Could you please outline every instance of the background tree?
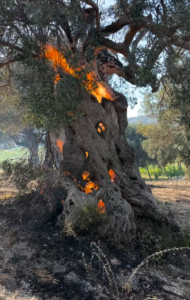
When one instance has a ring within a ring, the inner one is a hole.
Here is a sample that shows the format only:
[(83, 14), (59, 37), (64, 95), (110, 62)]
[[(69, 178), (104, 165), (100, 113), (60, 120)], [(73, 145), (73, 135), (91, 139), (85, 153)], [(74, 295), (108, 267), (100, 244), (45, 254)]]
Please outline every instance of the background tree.
[[(28, 108), (28, 115), (34, 116), (34, 124), (39, 128), (65, 128), (65, 140), (63, 150), (63, 160), (60, 165), (58, 182), (69, 193), (64, 204), (63, 217), (82, 201), (92, 201), (96, 203), (102, 198), (105, 203), (107, 212), (110, 218), (109, 232), (114, 231), (120, 240), (130, 239), (135, 233), (135, 212), (148, 216), (158, 217), (157, 203), (142, 180), (133, 174), (134, 154), (133, 150), (125, 140), (127, 101), (123, 95), (113, 90), (107, 82), (107, 76), (116, 74), (131, 84), (142, 87), (151, 87), (153, 92), (158, 90), (160, 82), (167, 77), (175, 78), (175, 73), (172, 68), (174, 55), (179, 54), (188, 60), (188, 51), (190, 47), (189, 20), (190, 5), (188, 1), (142, 0), (119, 0), (106, 8), (91, 0), (72, 1), (52, 0), (40, 0), (22, 1), (2, 0), (0, 4), (0, 24), (1, 28), (0, 47), (1, 67), (8, 67), (9, 77), (14, 73), (16, 85), (22, 96), (22, 104)], [(71, 179), (62, 178), (63, 174), (69, 173)], [(13, 72), (10, 64), (15, 64), (15, 69), (20, 72)], [(84, 176), (84, 171), (88, 172), (89, 177)], [(83, 191), (93, 192), (89, 195)], [(6, 85), (7, 81), (1, 84)]]
[[(19, 97), (18, 92), (11, 81), (9, 85), (5, 90), (5, 86), (1, 89), (0, 102), (0, 129), (5, 137), (11, 138), (16, 145), (24, 147), (29, 150), (29, 157), (30, 163), (35, 164), (39, 164), (39, 154), (38, 152), (40, 143), (44, 143), (44, 141), (41, 137), (43, 133), (33, 127), (28, 123), (24, 123), (23, 120), (25, 113), (24, 107), (18, 107)], [(6, 76), (6, 72), (4, 75)]]
[(148, 152), (151, 157), (157, 155), (159, 164), (164, 166), (168, 163), (171, 163), (178, 159), (178, 162), (184, 162), (187, 169), (187, 176), (188, 178), (189, 171), (190, 153), (189, 128), (186, 121), (184, 121), (183, 114), (183, 110), (184, 102), (181, 103), (182, 110), (174, 105), (174, 100), (171, 96), (171, 85), (167, 84), (159, 92), (152, 95), (148, 95), (146, 96), (142, 105), (142, 110), (145, 114), (152, 113), (157, 116), (158, 120), (158, 124), (151, 127), (146, 126), (139, 129), (148, 139), (143, 145), (144, 149)]
[(138, 128), (141, 128), (142, 124), (138, 124), (135, 126), (128, 125), (126, 132), (126, 138), (129, 144), (135, 151), (135, 161), (138, 167), (146, 168), (149, 176), (150, 181), (151, 179), (151, 174), (150, 176), (148, 165), (151, 164), (157, 164), (157, 160), (156, 157), (149, 157), (148, 153), (143, 148), (143, 141), (147, 140), (147, 138), (139, 132), (138, 133)]

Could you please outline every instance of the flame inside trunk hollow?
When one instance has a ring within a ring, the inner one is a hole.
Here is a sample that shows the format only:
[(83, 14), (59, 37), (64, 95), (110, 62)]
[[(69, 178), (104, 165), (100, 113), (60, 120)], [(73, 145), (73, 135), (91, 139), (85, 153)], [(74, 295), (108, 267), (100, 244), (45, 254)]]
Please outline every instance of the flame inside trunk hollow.
[(109, 175), (112, 182), (116, 182), (115, 181), (117, 177), (116, 173), (111, 169), (109, 171)]
[(97, 131), (100, 133), (105, 132), (105, 127), (103, 123), (101, 122), (98, 123)]
[(85, 171), (84, 171), (82, 175), (83, 180), (87, 180), (88, 181), (85, 185), (85, 188), (84, 188), (80, 186), (81, 190), (86, 193), (88, 193), (86, 194), (92, 193), (93, 190), (98, 190), (99, 188), (99, 186), (95, 183), (90, 180), (89, 176), (89, 172)]
[(65, 171), (64, 174), (68, 176), (71, 176), (74, 182), (76, 182), (79, 187), (81, 190), (82, 191), (88, 194), (92, 193), (94, 189), (95, 190), (98, 190), (99, 188), (99, 186), (95, 183), (90, 180), (89, 175), (90, 175), (89, 172), (85, 171), (82, 174), (82, 178), (84, 181), (88, 181), (85, 183), (85, 187), (82, 187), (80, 183), (74, 176), (72, 176), (70, 172)]
[[(90, 72), (86, 74), (86, 80), (83, 81), (85, 87), (87, 91), (96, 97), (98, 102), (101, 103), (102, 101), (102, 97), (103, 97), (111, 101), (115, 101), (115, 97), (113, 93), (109, 87), (106, 83), (102, 81), (97, 79), (95, 72)], [(58, 69), (61, 68), (68, 74), (69, 74), (79, 79), (81, 78), (80, 72), (81, 73), (82, 72), (82, 68), (78, 68), (74, 69), (73, 68), (69, 66), (69, 64), (63, 54), (50, 44), (45, 45), (44, 53), (46, 58), (51, 61), (53, 65), (54, 71), (58, 73)], [(59, 74), (56, 74), (55, 79), (55, 83), (57, 83), (60, 79), (60, 78)]]
[(58, 140), (56, 140), (56, 141), (57, 146), (62, 154), (63, 150), (64, 141)]
[(100, 199), (97, 206), (98, 206), (97, 210), (101, 213), (105, 213), (106, 212), (105, 205), (105, 204), (102, 199)]

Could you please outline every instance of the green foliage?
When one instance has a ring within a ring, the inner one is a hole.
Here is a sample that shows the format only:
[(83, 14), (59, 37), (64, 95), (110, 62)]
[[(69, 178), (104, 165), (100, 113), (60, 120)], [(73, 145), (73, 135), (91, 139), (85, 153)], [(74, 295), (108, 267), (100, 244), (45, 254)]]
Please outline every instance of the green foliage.
[[(23, 158), (24, 160), (29, 158), (29, 151), (26, 151), (26, 149), (22, 147), (16, 147), (14, 148), (1, 150), (0, 153), (0, 169), (1, 169), (3, 161), (7, 160), (11, 161), (15, 161)], [(44, 147), (42, 146), (43, 147), (39, 147), (39, 155), (40, 161), (43, 161), (45, 156)]]
[(92, 234), (97, 233), (102, 234), (103, 228), (105, 226), (107, 219), (108, 218), (106, 213), (102, 213), (98, 210), (97, 206), (91, 203), (88, 203), (84, 205), (81, 205), (75, 209), (74, 210), (74, 211), (67, 216), (64, 223), (64, 231), (68, 234), (86, 233), (87, 232)]
[(139, 125), (135, 126), (128, 126), (125, 135), (127, 140), (129, 144), (135, 151), (136, 161), (138, 166), (141, 167), (145, 167), (147, 164), (154, 163), (154, 159), (152, 159), (149, 157), (147, 152), (143, 149), (142, 144), (143, 141), (146, 140), (146, 136), (145, 138), (141, 133), (138, 132), (138, 127), (142, 125), (137, 124)]
[[(163, 168), (161, 168), (156, 165), (148, 165), (149, 175), (150, 173), (151, 178), (157, 180), (161, 178), (162, 179), (166, 179), (170, 178), (171, 179), (174, 177), (182, 177), (184, 176), (186, 172), (186, 169), (183, 165), (183, 168), (180, 166), (176, 164), (170, 165), (172, 164), (168, 164)], [(140, 173), (143, 179), (149, 179), (148, 172), (146, 168), (139, 168), (140, 172)]]
[(63, 74), (62, 78), (55, 87), (54, 82), (55, 75), (50, 64), (42, 59), (35, 61), (28, 59), (19, 67), (19, 72), (15, 73), (16, 83), (18, 81), (21, 98), (19, 102), (20, 107), (25, 107), (24, 121), (34, 124), (37, 128), (43, 127), (47, 129), (57, 129), (61, 125), (67, 124), (77, 116), (77, 113), (73, 114), (77, 104), (82, 100), (82, 88), (79, 88), (79, 84), (78, 80), (71, 76)]
[(23, 156), (26, 155), (26, 149), (25, 149), (21, 147), (17, 147), (12, 149), (6, 150), (1, 150), (0, 153), (0, 169), (2, 165), (2, 163), (3, 161), (8, 160), (14, 160), (19, 159)]
[[(17, 134), (23, 129), (23, 125), (21, 121), (21, 120), (23, 113), (23, 109), (19, 109), (17, 106), (17, 102), (19, 98), (19, 95), (12, 81), (9, 86), (5, 89), (1, 88), (0, 103), (0, 130), (5, 134), (9, 134), (13, 135)], [(2, 70), (0, 68), (0, 76), (1, 74), (3, 79), (7, 77), (7, 71), (4, 67)], [(1, 77), (0, 80), (1, 82)]]
[(35, 167), (28, 162), (28, 160), (22, 160), (24, 159), (15, 162), (8, 160), (3, 161), (2, 166), (3, 172), (4, 170), (5, 175), (10, 176), (12, 176), (12, 180), (15, 184), (17, 189), (21, 192), (23, 192), (27, 190), (27, 184), (31, 181), (39, 178), (42, 174), (42, 170), (39, 168)]
[[(153, 96), (151, 95), (147, 96), (144, 100), (142, 108), (145, 114), (156, 114), (158, 118), (158, 124), (146, 126), (139, 128), (139, 132), (146, 136), (147, 140), (143, 144), (143, 149), (148, 153), (150, 157), (156, 157), (158, 161), (159, 165), (164, 166), (168, 163), (173, 163), (176, 159), (181, 162), (184, 162), (187, 168), (190, 164), (190, 138), (189, 129), (186, 121), (186, 124), (182, 122), (182, 108), (184, 104), (185, 99), (180, 101), (180, 107), (174, 106), (174, 93), (173, 95), (167, 90), (171, 91), (171, 83), (168, 83), (161, 91), (157, 93)], [(188, 112), (188, 108), (186, 106), (186, 112)]]

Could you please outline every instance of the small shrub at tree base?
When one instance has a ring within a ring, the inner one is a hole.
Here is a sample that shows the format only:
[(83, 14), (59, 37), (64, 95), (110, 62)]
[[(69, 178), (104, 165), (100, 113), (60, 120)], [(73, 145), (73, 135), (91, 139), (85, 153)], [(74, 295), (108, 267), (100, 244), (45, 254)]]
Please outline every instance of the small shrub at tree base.
[(5, 174), (6, 175), (10, 177), (11, 176), (12, 176), (12, 180), (15, 184), (17, 189), (21, 192), (26, 191), (27, 189), (27, 184), (31, 181), (41, 177), (42, 176), (42, 172), (40, 168), (33, 165), (28, 162), (28, 160), (20, 160), (16, 162), (13, 162), (9, 160), (5, 160), (2, 164), (2, 168)]
[(100, 212), (95, 204), (89, 203), (88, 204), (82, 205), (73, 210), (66, 218), (64, 222), (64, 231), (68, 234), (86, 233), (87, 232), (92, 234), (95, 233), (99, 233), (103, 230), (104, 226), (107, 222), (108, 218), (107, 214), (105, 213)]

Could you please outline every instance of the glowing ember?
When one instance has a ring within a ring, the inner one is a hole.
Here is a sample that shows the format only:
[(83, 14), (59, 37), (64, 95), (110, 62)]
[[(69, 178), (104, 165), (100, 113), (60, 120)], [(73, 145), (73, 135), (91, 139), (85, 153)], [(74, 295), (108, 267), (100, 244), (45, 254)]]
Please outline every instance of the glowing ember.
[(91, 181), (90, 181), (86, 183), (85, 188), (90, 189), (98, 190), (99, 186), (98, 188), (98, 185)]
[(79, 186), (81, 190), (82, 191), (86, 193), (87, 194), (88, 194), (92, 193), (92, 189), (88, 188), (84, 188), (79, 185)]
[(54, 78), (54, 83), (57, 84), (57, 83), (61, 78), (59, 74), (56, 74)]
[(72, 112), (68, 112), (67, 115), (72, 116), (75, 114)]
[(85, 187), (82, 187), (81, 185), (74, 176), (72, 176), (70, 172), (66, 171), (63, 173), (68, 176), (71, 176), (74, 182), (76, 182), (78, 186), (81, 190), (82, 191), (88, 194), (93, 192), (93, 190), (98, 190), (99, 188), (99, 186), (95, 183), (90, 180), (89, 175), (90, 175), (89, 172), (85, 171), (83, 172), (82, 176), (83, 180), (86, 180), (87, 181), (85, 185)]
[(115, 172), (111, 169), (109, 171), (109, 175), (111, 179), (112, 182), (115, 182), (117, 176)]
[(101, 213), (105, 213), (106, 212), (105, 205), (105, 204), (102, 199), (100, 199), (97, 205), (98, 207), (98, 209), (97, 210)]
[(62, 154), (63, 150), (64, 141), (58, 140), (56, 140), (56, 141), (57, 146)]
[(40, 194), (41, 196), (44, 192), (42, 189), (40, 192)]
[(63, 173), (68, 176), (70, 175), (71, 176), (70, 172), (66, 171)]
[(85, 171), (84, 171), (82, 175), (83, 180), (86, 180), (89, 176), (89, 172)]
[(91, 193), (92, 193), (93, 190), (98, 190), (99, 188), (99, 186), (95, 183), (90, 180), (89, 176), (89, 172), (85, 171), (84, 171), (82, 175), (83, 180), (85, 180), (89, 181), (85, 184), (85, 188), (84, 188), (79, 185), (82, 191), (88, 194)]
[(105, 132), (105, 127), (103, 123), (101, 122), (99, 123), (98, 124), (97, 131), (100, 133)]
[[(84, 81), (84, 85), (87, 91), (96, 97), (98, 102), (101, 103), (103, 97), (107, 99), (108, 100), (114, 101), (115, 97), (113, 93), (109, 87), (106, 83), (100, 80), (98, 80), (97, 75), (93, 72), (91, 72), (86, 74), (87, 79), (88, 80)], [(80, 73), (82, 70), (82, 68), (78, 68), (74, 69), (70, 67), (66, 59), (63, 54), (59, 52), (56, 48), (49, 44), (47, 44), (45, 48), (45, 56), (48, 60), (52, 61), (53, 67), (56, 72), (58, 72), (58, 68), (61, 67), (66, 73), (71, 75), (77, 78), (81, 78)], [(60, 79), (60, 76), (56, 74), (55, 79), (56, 84)], [(94, 88), (95, 84), (97, 86)]]
[(85, 152), (86, 158), (88, 158), (89, 154), (87, 151)]

